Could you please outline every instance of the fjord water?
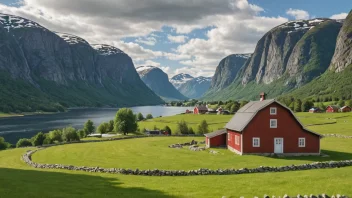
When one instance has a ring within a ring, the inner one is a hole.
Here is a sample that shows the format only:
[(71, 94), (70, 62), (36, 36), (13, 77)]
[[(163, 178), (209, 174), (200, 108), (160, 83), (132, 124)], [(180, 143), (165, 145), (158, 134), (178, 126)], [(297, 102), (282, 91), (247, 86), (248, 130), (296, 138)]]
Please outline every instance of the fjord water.
[[(71, 126), (77, 129), (83, 128), (84, 123), (89, 119), (93, 121), (96, 127), (101, 123), (114, 119), (115, 115), (118, 110), (117, 108), (87, 108), (83, 109), (72, 109), (65, 113), (36, 115), (19, 117), (0, 118), (0, 136), (5, 138), (5, 140), (11, 143), (16, 143), (18, 139), (23, 138), (29, 138), (33, 136), (39, 132), (47, 132), (51, 130), (63, 128), (67, 126)], [(170, 116), (182, 113), (190, 107), (176, 107), (154, 106), (143, 106), (141, 107), (132, 107), (133, 112), (137, 113), (141, 112), (145, 116), (152, 113), (153, 117), (166, 116)]]

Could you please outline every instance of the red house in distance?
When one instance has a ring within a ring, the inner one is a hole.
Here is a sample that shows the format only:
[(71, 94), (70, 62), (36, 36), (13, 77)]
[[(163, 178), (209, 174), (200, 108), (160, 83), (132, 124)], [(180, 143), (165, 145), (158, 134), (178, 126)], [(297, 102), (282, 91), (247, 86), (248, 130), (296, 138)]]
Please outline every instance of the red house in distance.
[(339, 107), (335, 105), (330, 105), (326, 108), (326, 112), (329, 113), (335, 113), (339, 112)]
[(345, 106), (341, 108), (340, 111), (343, 112), (351, 112), (352, 111), (351, 107), (347, 106)]
[(193, 112), (195, 113), (193, 114), (205, 114), (207, 111), (208, 113), (208, 111), (207, 107), (203, 106), (197, 106), (195, 107)]
[[(271, 153), (290, 155), (320, 155), (320, 135), (304, 128), (304, 127), (295, 116), (293, 112), (288, 108), (275, 100), (266, 100), (263, 97), (263, 100), (250, 102), (239, 110), (225, 127), (225, 131), (217, 131), (212, 133), (206, 134), (206, 143), (207, 147), (217, 147), (223, 145), (227, 146), (228, 149), (240, 155), (247, 154), (273, 154)], [(225, 142), (222, 138), (226, 135)]]

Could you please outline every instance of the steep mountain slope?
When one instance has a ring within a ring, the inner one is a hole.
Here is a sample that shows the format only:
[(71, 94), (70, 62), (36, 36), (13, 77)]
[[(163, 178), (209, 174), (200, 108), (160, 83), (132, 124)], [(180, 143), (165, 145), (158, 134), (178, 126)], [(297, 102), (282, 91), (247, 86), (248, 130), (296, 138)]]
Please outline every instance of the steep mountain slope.
[(177, 89), (179, 89), (181, 85), (185, 84), (186, 82), (191, 80), (195, 78), (194, 77), (188, 74), (180, 73), (182, 74), (178, 74), (174, 76), (170, 79), (170, 81), (174, 86)]
[(352, 99), (352, 61), (352, 54), (351, 50), (352, 48), (352, 12), (350, 12), (343, 24), (343, 26), (339, 32), (337, 40), (336, 49), (329, 68), (323, 75), (304, 86), (286, 95), (286, 97), (307, 98), (311, 98), (323, 100), (327, 98)]
[(178, 89), (182, 94), (189, 98), (196, 99), (197, 99), (203, 96), (205, 92), (209, 89), (211, 82), (212, 78), (210, 77), (206, 77), (200, 76), (188, 81), (180, 86)]
[(234, 81), (240, 70), (248, 60), (251, 56), (251, 54), (234, 54), (226, 57), (222, 60), (221, 61), (217, 67), (214, 75), (212, 79), (211, 85), (208, 91), (206, 92), (205, 97), (215, 95), (220, 91), (226, 88), (227, 87)]
[(306, 20), (290, 21), (272, 29), (259, 40), (254, 53), (250, 59), (242, 68), (232, 84), (217, 94), (206, 95), (206, 99), (220, 99), (224, 100), (229, 99), (255, 99), (260, 92), (265, 91), (269, 97), (275, 97), (304, 85), (322, 74), (328, 68), (335, 49), (337, 36), (340, 30), (342, 25), (340, 21), (318, 18), (320, 19)]
[[(115, 53), (107, 54), (102, 53), (100, 49), (94, 49), (88, 42), (83, 39), (73, 35), (58, 33), (53, 32), (32, 21), (19, 17), (4, 14), (0, 14), (0, 59), (1, 81), (2, 91), (8, 94), (0, 94), (0, 100), (4, 107), (0, 107), (0, 111), (29, 111), (42, 110), (46, 111), (50, 109), (51, 111), (62, 110), (64, 105), (65, 107), (80, 106), (123, 106), (136, 105), (159, 104), (163, 101), (149, 89), (140, 79), (129, 56), (116, 48)], [(17, 87), (17, 92), (11, 91), (13, 86)], [(143, 95), (144, 97), (136, 97), (136, 95)], [(28, 98), (22, 101), (20, 98)]]
[(158, 95), (163, 98), (163, 99), (168, 101), (175, 100), (183, 100), (188, 99), (183, 95), (169, 82), (168, 75), (165, 73), (159, 68), (151, 66), (142, 66), (137, 68), (137, 71), (140, 77), (146, 85)]

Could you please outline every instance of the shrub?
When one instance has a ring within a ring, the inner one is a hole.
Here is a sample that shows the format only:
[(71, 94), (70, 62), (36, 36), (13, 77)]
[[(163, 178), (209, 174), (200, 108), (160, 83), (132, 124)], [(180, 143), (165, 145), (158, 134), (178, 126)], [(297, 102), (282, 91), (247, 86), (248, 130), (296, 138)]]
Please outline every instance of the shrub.
[(80, 141), (80, 139), (76, 131), (77, 130), (72, 127), (67, 127), (63, 129), (62, 134), (62, 139), (67, 142), (78, 141)]
[(130, 132), (134, 132), (137, 130), (138, 126), (136, 119), (136, 117), (133, 113), (131, 109), (126, 108), (122, 108), (116, 113), (115, 120), (115, 124), (114, 128), (115, 132), (121, 132), (125, 135), (129, 133)]
[(33, 146), (39, 146), (43, 145), (43, 144), (45, 137), (43, 133), (41, 132), (38, 133), (38, 134), (33, 137), (33, 141), (32, 142)]
[(63, 141), (62, 136), (62, 131), (60, 130), (53, 130), (55, 131), (50, 131), (49, 133), (49, 137), (53, 143), (54, 142), (57, 141), (57, 142), (61, 142)]
[(9, 144), (8, 146), (8, 143), (6, 143), (4, 138), (2, 137), (0, 137), (0, 150), (4, 150), (8, 148)]
[(142, 113), (138, 113), (137, 118), (138, 121), (143, 121), (144, 119), (144, 117)]
[(44, 134), (45, 138), (43, 142), (43, 145), (53, 144), (53, 141), (51, 139), (49, 134)]
[(183, 120), (177, 123), (177, 133), (184, 134), (188, 134), (189, 132), (188, 124)]
[(28, 139), (25, 138), (21, 139), (16, 143), (16, 147), (19, 148), (24, 147), (28, 147), (32, 146), (32, 142)]
[(163, 130), (167, 132), (168, 132), (169, 135), (171, 135), (171, 131), (172, 132), (170, 127), (169, 126), (165, 126)]
[(207, 120), (203, 120), (200, 124), (199, 126), (198, 124), (198, 133), (200, 134), (204, 134), (209, 133), (209, 127), (207, 122), (205, 121)]
[(188, 134), (195, 134), (193, 128), (191, 127), (189, 127), (188, 132)]
[(146, 119), (153, 119), (153, 116), (150, 114), (149, 113), (146, 117)]
[(109, 123), (104, 122), (102, 123), (98, 126), (98, 130), (97, 128), (98, 133), (103, 134), (107, 133), (109, 128)]
[(94, 123), (90, 120), (88, 120), (84, 125), (84, 130), (87, 136), (88, 135), (94, 133), (95, 129)]
[(79, 131), (77, 132), (80, 138), (85, 138), (86, 136), (86, 134), (84, 130), (82, 128), (81, 130), (77, 130)]

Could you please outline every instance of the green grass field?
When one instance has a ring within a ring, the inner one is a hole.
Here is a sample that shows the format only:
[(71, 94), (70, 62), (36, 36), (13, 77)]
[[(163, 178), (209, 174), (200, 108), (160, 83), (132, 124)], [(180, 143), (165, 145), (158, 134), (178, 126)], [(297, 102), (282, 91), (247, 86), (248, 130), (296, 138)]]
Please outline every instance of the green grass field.
[[(352, 195), (352, 167), (276, 173), (265, 173), (241, 175), (219, 176), (162, 177), (151, 177), (79, 172), (60, 170), (44, 170), (31, 168), (19, 158), (29, 148), (0, 151), (0, 197), (27, 197), (31, 198), (52, 197), (60, 198), (73, 197), (162, 197), (166, 198), (207, 197), (211, 198), (226, 196), (227, 198), (244, 196), (248, 197), (268, 195), (282, 196), (286, 193), (290, 195), (305, 194), (319, 194), (323, 193)], [(179, 169), (186, 170), (198, 168), (231, 168), (254, 167), (262, 165), (274, 166), (307, 163), (315, 161), (352, 159), (352, 139), (322, 138), (322, 151), (331, 157), (293, 157), (275, 158), (255, 156), (239, 156), (224, 149), (215, 149), (221, 153), (214, 155), (207, 152), (194, 152), (187, 149), (176, 149), (166, 148), (170, 144), (194, 140), (205, 140), (201, 137), (157, 137), (96, 143), (75, 144), (53, 147), (40, 151), (33, 155), (33, 161), (44, 163), (60, 163), (77, 165), (126, 168), (155, 169)], [(321, 124), (327, 121), (338, 122), (334, 124), (320, 125), (308, 127), (319, 133), (336, 133), (348, 135), (352, 135), (351, 131), (345, 123), (352, 122), (351, 114), (315, 114), (301, 113), (297, 115), (305, 125)], [(215, 128), (223, 126), (232, 116), (208, 116), (186, 115), (160, 118), (144, 122), (142, 123), (152, 126), (166, 124), (170, 126), (182, 118), (193, 125), (197, 125), (204, 118)]]

